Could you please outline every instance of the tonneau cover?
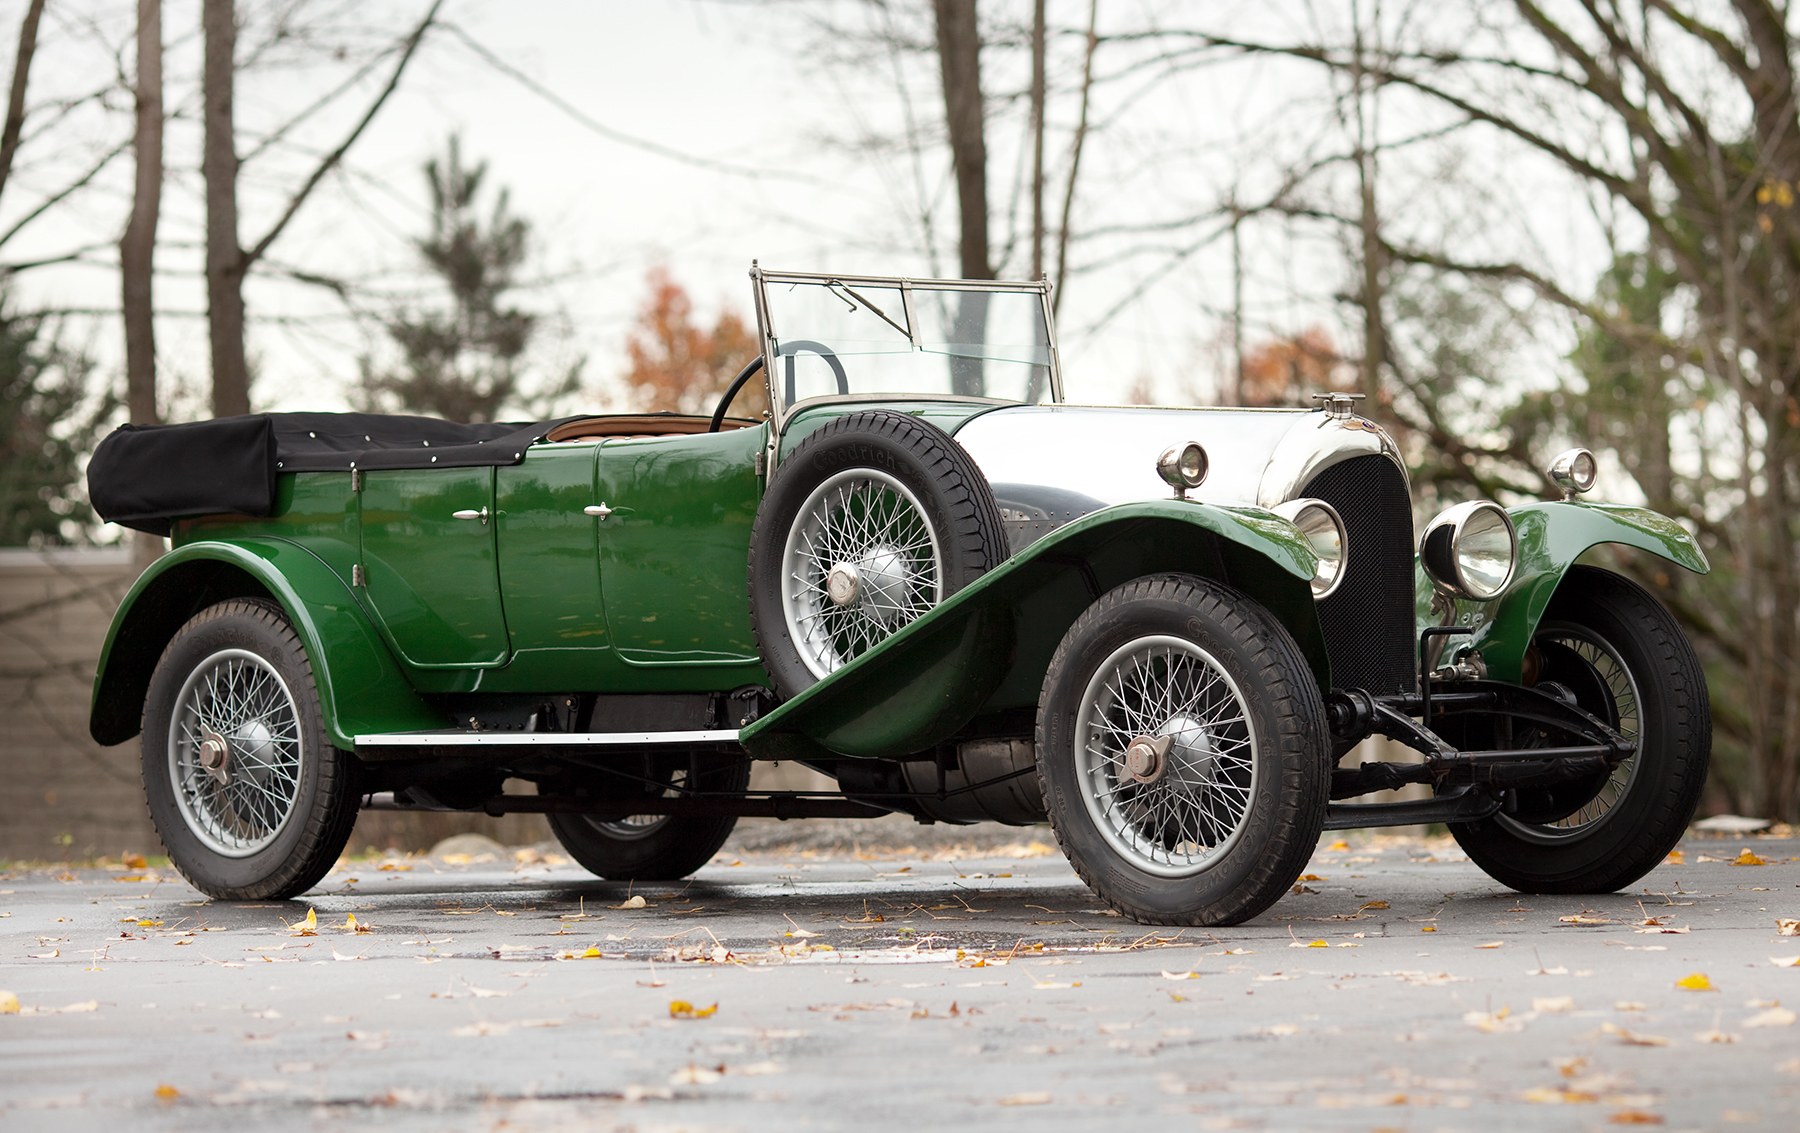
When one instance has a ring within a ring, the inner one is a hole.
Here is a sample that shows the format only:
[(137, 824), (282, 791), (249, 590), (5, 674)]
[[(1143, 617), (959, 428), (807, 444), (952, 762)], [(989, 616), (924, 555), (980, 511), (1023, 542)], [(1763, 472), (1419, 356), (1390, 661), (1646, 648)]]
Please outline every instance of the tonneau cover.
[(89, 500), (101, 518), (155, 534), (167, 535), (172, 519), (207, 514), (271, 515), (275, 505), (277, 477), (284, 472), (494, 466), (518, 463), (528, 445), (543, 438), (560, 420), (530, 423), (510, 422), (465, 424), (418, 416), (353, 413), (298, 412), (245, 415), (176, 425), (124, 425), (103, 439), (88, 467)]

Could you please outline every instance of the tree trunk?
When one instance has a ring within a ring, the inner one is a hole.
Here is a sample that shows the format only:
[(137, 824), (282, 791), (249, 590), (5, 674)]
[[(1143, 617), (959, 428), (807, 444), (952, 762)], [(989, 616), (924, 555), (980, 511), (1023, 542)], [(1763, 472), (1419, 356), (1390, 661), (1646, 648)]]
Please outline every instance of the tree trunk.
[(233, 121), (233, 92), (236, 25), (233, 0), (205, 0), (202, 8), (204, 112), (203, 169), (206, 199), (206, 274), (213, 377), (212, 406), (215, 417), (249, 413), (248, 375), (245, 351), (243, 297), (244, 255), (238, 241), (236, 186), (237, 168)]
[[(161, 0), (138, 0), (135, 150), (136, 178), (132, 213), (120, 247), (123, 325), (125, 334), (128, 420), (139, 425), (159, 421), (156, 395), (153, 266), (163, 173), (163, 101)], [(162, 539), (140, 531), (133, 536), (134, 558), (142, 567), (161, 553)]]
[(1033, 142), (1031, 195), (1032, 255), (1030, 279), (1045, 278), (1044, 150), (1046, 127), (1046, 38), (1047, 0), (1035, 0), (1031, 44), (1032, 70), (1030, 95), (1031, 109), (1031, 130)]
[(948, 130), (960, 210), (960, 271), (964, 278), (983, 279), (994, 277), (989, 254), (985, 134), (979, 58), (980, 41), (975, 0), (934, 0), (937, 38)]
[(0, 131), (0, 191), (2, 191), (10, 173), (23, 125), (26, 91), (44, 0), (31, 0), (21, 26), (4, 126)]

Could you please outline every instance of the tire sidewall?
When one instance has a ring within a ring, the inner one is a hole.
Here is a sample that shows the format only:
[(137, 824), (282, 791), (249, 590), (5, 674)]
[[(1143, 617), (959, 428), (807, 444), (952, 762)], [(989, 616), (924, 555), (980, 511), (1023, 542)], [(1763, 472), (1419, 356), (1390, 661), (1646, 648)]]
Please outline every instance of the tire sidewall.
[[(310, 667), (292, 639), (254, 612), (260, 606), (229, 602), (200, 613), (177, 633), (165, 650), (149, 683), (142, 730), (142, 771), (148, 812), (174, 865), (199, 888), (212, 895), (264, 896), (286, 889), (286, 881), (304, 871), (302, 862), (315, 814), (322, 803), (324, 760), (337, 754), (326, 739)], [(221, 650), (240, 649), (257, 655), (279, 675), (292, 696), (301, 739), (300, 775), (293, 808), (278, 835), (267, 845), (244, 857), (229, 857), (212, 849), (193, 831), (178, 801), (169, 752), (170, 730), (179, 691), (198, 665)]]

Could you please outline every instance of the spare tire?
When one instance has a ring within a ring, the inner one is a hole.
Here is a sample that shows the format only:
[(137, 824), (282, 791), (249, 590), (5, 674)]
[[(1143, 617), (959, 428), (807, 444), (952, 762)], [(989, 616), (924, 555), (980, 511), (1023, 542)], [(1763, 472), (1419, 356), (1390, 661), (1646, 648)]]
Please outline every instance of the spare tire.
[(869, 410), (837, 417), (804, 439), (781, 464), (767, 490), (752, 533), (748, 573), (752, 622), (765, 668), (782, 697), (794, 695), (868, 650), (1003, 560), (1008, 552), (1003, 524), (990, 487), (971, 457), (946, 432), (919, 418), (895, 411)]

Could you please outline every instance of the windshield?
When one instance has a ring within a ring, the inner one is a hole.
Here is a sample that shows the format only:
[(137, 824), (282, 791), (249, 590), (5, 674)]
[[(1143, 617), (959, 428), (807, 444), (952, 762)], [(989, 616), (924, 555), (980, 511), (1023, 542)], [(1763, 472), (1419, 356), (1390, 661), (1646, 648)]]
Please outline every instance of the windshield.
[(781, 413), (803, 399), (827, 396), (966, 396), (1027, 403), (1054, 401), (1053, 354), (1044, 286), (1027, 284), (984, 287), (938, 282), (788, 276), (771, 273), (759, 277), (765, 329), (775, 341), (771, 385)]

